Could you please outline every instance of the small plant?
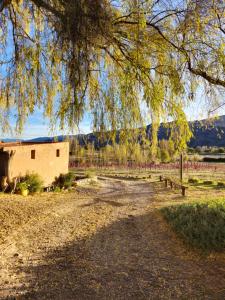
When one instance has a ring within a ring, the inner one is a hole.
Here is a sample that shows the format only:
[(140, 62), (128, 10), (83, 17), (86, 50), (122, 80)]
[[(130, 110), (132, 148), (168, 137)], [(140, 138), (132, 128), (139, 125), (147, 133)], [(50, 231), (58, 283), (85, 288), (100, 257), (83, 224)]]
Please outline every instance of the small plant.
[(20, 191), (20, 192), (23, 190), (27, 190), (32, 194), (39, 192), (41, 192), (43, 189), (43, 181), (39, 175), (35, 173), (30, 173), (32, 174), (27, 174), (23, 177), (20, 178), (20, 182), (17, 185), (16, 189)]
[(213, 185), (214, 183), (214, 181), (210, 180), (207, 180), (203, 181), (203, 184), (206, 185)]
[(27, 182), (19, 182), (17, 185), (17, 191), (21, 192), (21, 193), (26, 190), (28, 190), (28, 186)]
[(61, 189), (67, 189), (71, 187), (72, 187), (74, 179), (74, 174), (71, 172), (70, 172), (66, 174), (60, 174), (59, 177), (56, 178), (54, 183), (56, 187), (59, 187)]
[(61, 190), (59, 186), (55, 186), (53, 190), (55, 192), (57, 193), (62, 191)]
[(43, 181), (39, 174), (33, 173), (29, 174), (27, 174), (22, 180), (22, 182), (26, 182), (27, 183), (29, 192), (32, 194), (41, 192), (43, 189)]
[(85, 174), (86, 178), (92, 178), (96, 175), (95, 174), (94, 172), (89, 170), (89, 172), (88, 170)]
[(189, 156), (188, 159), (190, 161), (197, 162), (202, 161), (202, 157), (200, 155), (196, 154)]
[(195, 184), (199, 183), (201, 181), (199, 179), (195, 178), (189, 178), (188, 181), (188, 183)]
[(21, 182), (17, 184), (17, 190), (16, 188), (17, 192), (18, 192), (23, 196), (27, 196), (29, 194), (28, 185), (26, 182)]

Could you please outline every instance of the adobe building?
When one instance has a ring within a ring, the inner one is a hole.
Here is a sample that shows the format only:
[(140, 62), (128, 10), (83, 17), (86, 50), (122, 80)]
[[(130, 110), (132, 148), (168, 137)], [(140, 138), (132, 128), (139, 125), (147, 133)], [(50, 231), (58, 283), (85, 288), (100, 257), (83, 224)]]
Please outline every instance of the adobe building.
[(13, 178), (24, 176), (28, 173), (38, 173), (43, 180), (46, 187), (50, 185), (55, 179), (58, 176), (62, 173), (63, 174), (68, 173), (69, 155), (69, 142), (59, 142), (35, 143), (24, 142), (20, 143), (0, 143), (0, 176), (7, 176), (9, 181), (13, 181)]

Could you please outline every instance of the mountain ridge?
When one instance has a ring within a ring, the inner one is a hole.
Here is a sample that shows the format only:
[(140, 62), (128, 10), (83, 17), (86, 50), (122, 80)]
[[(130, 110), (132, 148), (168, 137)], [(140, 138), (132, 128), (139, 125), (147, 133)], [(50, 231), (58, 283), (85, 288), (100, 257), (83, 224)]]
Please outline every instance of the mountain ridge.
[[(199, 146), (218, 147), (225, 147), (225, 114), (216, 118), (211, 118), (200, 120), (190, 121), (189, 124), (191, 131), (192, 129), (193, 136), (187, 145), (194, 148)], [(99, 147), (99, 143), (97, 139), (96, 134), (92, 132), (87, 134), (66, 135), (62, 135), (51, 137), (40, 137), (32, 139), (26, 140), (22, 140), (22, 141), (39, 143), (37, 142), (50, 142), (55, 140), (62, 141), (66, 139), (66, 138), (70, 140), (74, 139), (78, 140), (80, 145), (83, 146), (87, 143), (94, 143), (96, 147)], [(166, 123), (161, 123), (159, 128), (158, 135), (158, 139), (160, 140), (164, 139), (168, 139), (168, 129), (164, 124)], [(149, 137), (151, 130), (151, 124), (146, 126), (146, 132)], [(18, 139), (12, 140), (14, 139), (2, 139), (3, 142), (18, 141)], [(108, 142), (102, 142), (104, 143), (100, 146), (104, 146)]]

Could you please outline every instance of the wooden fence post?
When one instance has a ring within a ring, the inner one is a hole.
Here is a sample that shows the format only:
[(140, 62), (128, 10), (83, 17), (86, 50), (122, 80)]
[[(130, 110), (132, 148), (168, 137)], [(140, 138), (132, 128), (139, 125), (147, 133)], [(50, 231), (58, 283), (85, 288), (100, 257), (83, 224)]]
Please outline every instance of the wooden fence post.
[(181, 152), (180, 159), (180, 181), (183, 182), (183, 155)]
[(185, 188), (186, 187), (182, 186), (182, 196), (185, 196)]

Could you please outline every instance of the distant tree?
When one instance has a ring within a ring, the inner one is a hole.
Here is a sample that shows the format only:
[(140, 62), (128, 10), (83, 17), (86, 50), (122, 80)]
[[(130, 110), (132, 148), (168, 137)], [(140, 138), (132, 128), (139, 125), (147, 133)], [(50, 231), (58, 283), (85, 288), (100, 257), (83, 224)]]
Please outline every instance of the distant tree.
[(167, 149), (161, 149), (160, 152), (160, 157), (162, 162), (166, 163), (170, 161), (171, 159), (169, 153)]
[(221, 147), (218, 149), (218, 153), (225, 153), (225, 148)]
[(128, 150), (126, 144), (115, 144), (114, 147), (114, 153), (115, 161), (116, 159), (119, 164), (119, 165), (123, 165), (127, 163), (129, 157), (128, 156)]
[(71, 139), (69, 142), (70, 151), (70, 155), (74, 155), (75, 153), (76, 146), (76, 142), (75, 139)]
[[(169, 162), (173, 156), (174, 155), (174, 151), (172, 150), (174, 150), (173, 145), (172, 143), (168, 141), (163, 139), (164, 140), (159, 141), (159, 157), (162, 162)], [(170, 153), (169, 151), (170, 149)]]
[(95, 148), (93, 143), (88, 143), (87, 146), (87, 156), (88, 160), (92, 165), (93, 163), (93, 162), (95, 155)]
[(169, 139), (168, 142), (168, 152), (171, 160), (175, 159), (178, 153), (177, 154), (177, 149), (175, 149), (174, 141), (171, 139)]
[(143, 163), (144, 161), (143, 153), (140, 143), (135, 143), (130, 146), (130, 156), (131, 160), (135, 162), (136, 164)]
[(107, 164), (112, 160), (113, 154), (113, 148), (112, 146), (108, 144), (109, 145), (106, 145), (103, 149), (103, 157), (104, 163), (108, 163)]

